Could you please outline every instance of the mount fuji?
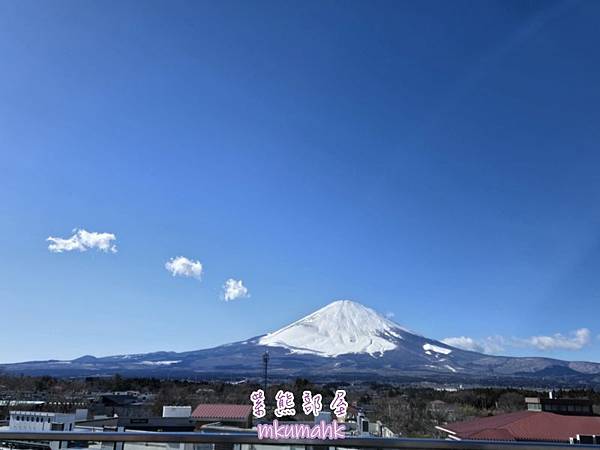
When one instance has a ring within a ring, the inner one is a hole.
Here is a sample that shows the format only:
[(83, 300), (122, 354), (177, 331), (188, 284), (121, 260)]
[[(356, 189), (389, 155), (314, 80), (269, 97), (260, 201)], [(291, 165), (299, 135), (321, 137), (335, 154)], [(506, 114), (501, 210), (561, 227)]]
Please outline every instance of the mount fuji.
[(334, 302), (315, 312), (275, 332), (262, 337), (258, 340), (258, 344), (274, 347), (283, 347), (288, 349), (293, 353), (312, 354), (333, 357), (346, 354), (359, 354), (364, 353), (374, 356), (396, 348), (396, 340), (402, 339), (399, 331), (408, 332), (398, 325), (377, 313), (373, 310), (355, 302), (342, 300)]
[(325, 380), (379, 379), (402, 382), (456, 382), (490, 384), (575, 384), (600, 385), (600, 363), (572, 362), (540, 357), (516, 357), (494, 356), (460, 349), (412, 332), (364, 305), (349, 300), (342, 300), (331, 303), (309, 315), (274, 332), (208, 349), (186, 352), (160, 352), (102, 357), (85, 356), (69, 361), (54, 360), (26, 362), (0, 365), (0, 373), (63, 376), (100, 376), (118, 373), (127, 376), (148, 376), (178, 378), (213, 378), (260, 377), (263, 369), (262, 356), (267, 350), (270, 356), (269, 377), (282, 379), (302, 376)]

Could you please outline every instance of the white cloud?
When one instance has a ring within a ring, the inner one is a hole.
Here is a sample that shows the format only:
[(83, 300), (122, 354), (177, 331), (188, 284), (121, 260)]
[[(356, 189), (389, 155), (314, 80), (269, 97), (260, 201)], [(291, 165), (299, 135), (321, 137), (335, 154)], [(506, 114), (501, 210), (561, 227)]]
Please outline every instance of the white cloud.
[(494, 336), (489, 336), (483, 339), (480, 343), (483, 348), (483, 352), (489, 354), (498, 354), (504, 351), (506, 346), (509, 344), (503, 336), (496, 335)]
[(388, 312), (385, 314), (386, 318), (390, 319), (394, 318), (395, 314), (395, 313), (392, 312)]
[(452, 337), (444, 338), (441, 342), (451, 346), (466, 350), (478, 352), (484, 352), (483, 346), (482, 346), (474, 339), (470, 337), (462, 336), (457, 337)]
[(70, 238), (48, 237), (46, 240), (51, 243), (48, 246), (48, 250), (55, 253), (59, 253), (77, 250), (83, 252), (89, 249), (96, 249), (105, 252), (117, 253), (117, 248), (115, 243), (116, 239), (115, 235), (111, 233), (107, 233), (89, 232), (83, 229), (75, 229), (73, 234)]
[(224, 283), (222, 297), (225, 301), (229, 301), (241, 298), (245, 298), (250, 296), (247, 288), (243, 284), (243, 280), (237, 280), (230, 278)]
[(590, 343), (591, 337), (591, 333), (589, 329), (585, 328), (580, 328), (566, 335), (560, 333), (556, 333), (550, 336), (535, 336), (524, 338), (512, 337), (508, 338), (501, 336), (490, 336), (479, 339), (475, 339), (467, 336), (449, 337), (442, 340), (445, 344), (466, 350), (479, 352), (489, 354), (497, 354), (503, 352), (506, 347), (514, 347), (521, 348), (525, 347), (534, 348), (544, 351), (557, 349), (568, 350), (579, 350)]
[(550, 336), (533, 336), (524, 340), (523, 343), (541, 350), (552, 350), (556, 349), (573, 350), (579, 350), (590, 343), (590, 339), (591, 333), (589, 329), (585, 328), (580, 328), (566, 335), (559, 333), (554, 334)]
[(466, 350), (489, 354), (498, 354), (505, 350), (506, 339), (501, 336), (489, 336), (485, 338), (477, 340), (466, 336), (460, 336), (458, 337), (449, 337), (442, 340), (443, 343), (452, 346)]
[(201, 279), (203, 268), (202, 264), (198, 261), (191, 260), (183, 256), (178, 256), (171, 259), (165, 263), (165, 267), (173, 276), (192, 277), (197, 279)]

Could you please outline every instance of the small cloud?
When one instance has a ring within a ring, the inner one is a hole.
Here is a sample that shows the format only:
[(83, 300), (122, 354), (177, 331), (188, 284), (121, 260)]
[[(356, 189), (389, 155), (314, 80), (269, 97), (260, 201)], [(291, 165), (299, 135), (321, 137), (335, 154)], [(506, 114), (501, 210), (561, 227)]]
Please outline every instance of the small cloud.
[(230, 278), (224, 283), (222, 297), (225, 301), (229, 301), (241, 298), (245, 298), (250, 296), (247, 288), (243, 284), (243, 280), (237, 280)]
[(391, 319), (395, 317), (395, 313), (391, 312), (388, 312), (385, 314), (386, 318)]
[(442, 339), (442, 343), (465, 350), (489, 354), (497, 354), (505, 350), (506, 339), (501, 336), (489, 336), (482, 339), (476, 339), (466, 336), (461, 336), (457, 337), (450, 337)]
[(179, 257), (172, 258), (165, 263), (165, 267), (173, 276), (192, 277), (197, 279), (201, 279), (203, 268), (202, 264), (198, 261), (191, 260), (183, 256), (177, 256)]
[(590, 343), (590, 339), (591, 333), (589, 329), (585, 328), (581, 328), (572, 332), (568, 335), (557, 333), (550, 336), (533, 336), (523, 340), (523, 344), (531, 346), (541, 350), (552, 350), (556, 349), (573, 350), (579, 350)]
[(83, 229), (73, 229), (74, 234), (70, 238), (49, 237), (45, 240), (51, 243), (47, 246), (49, 251), (55, 253), (60, 253), (78, 250), (76, 251), (84, 252), (90, 249), (96, 249), (100, 251), (115, 253), (118, 251), (115, 243), (116, 239), (115, 235), (111, 233), (107, 233), (89, 232)]
[(448, 345), (459, 348), (465, 350), (479, 352), (484, 352), (483, 346), (482, 346), (474, 339), (470, 337), (464, 336), (459, 336), (457, 337), (450, 337), (442, 339), (441, 343), (442, 342)]
[(507, 339), (499, 335), (491, 336), (486, 337), (480, 341), (480, 344), (483, 348), (483, 353), (490, 354), (498, 354), (504, 351), (506, 346), (508, 344)]

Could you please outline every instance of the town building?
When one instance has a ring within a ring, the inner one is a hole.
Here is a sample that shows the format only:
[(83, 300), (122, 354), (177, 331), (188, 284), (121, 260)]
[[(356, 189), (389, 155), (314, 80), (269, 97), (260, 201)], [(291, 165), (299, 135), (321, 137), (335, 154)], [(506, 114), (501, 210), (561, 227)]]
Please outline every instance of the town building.
[[(45, 431), (72, 431), (75, 424), (76, 414), (67, 414), (51, 412), (31, 411), (10, 411), (9, 420), (9, 431), (16, 431), (40, 432)], [(66, 442), (51, 441), (47, 445), (53, 450), (57, 450), (62, 448), (66, 448)]]
[(474, 440), (535, 441), (558, 442), (566, 443), (581, 442), (588, 436), (600, 435), (600, 416), (593, 415), (591, 402), (586, 399), (556, 399), (551, 396), (547, 398), (526, 398), (527, 410), (453, 423), (436, 427), (436, 429), (445, 434), (448, 439), (457, 440), (467, 439)]
[(528, 411), (538, 411), (551, 412), (569, 415), (593, 415), (593, 403), (588, 399), (575, 399), (555, 398), (551, 395), (549, 398), (529, 397), (525, 398)]
[(163, 412), (162, 417), (185, 417), (189, 418), (192, 414), (192, 406), (163, 406)]
[(245, 404), (199, 404), (192, 413), (192, 418), (197, 422), (197, 428), (205, 425), (218, 423), (225, 426), (244, 428), (251, 428), (253, 423), (252, 406)]

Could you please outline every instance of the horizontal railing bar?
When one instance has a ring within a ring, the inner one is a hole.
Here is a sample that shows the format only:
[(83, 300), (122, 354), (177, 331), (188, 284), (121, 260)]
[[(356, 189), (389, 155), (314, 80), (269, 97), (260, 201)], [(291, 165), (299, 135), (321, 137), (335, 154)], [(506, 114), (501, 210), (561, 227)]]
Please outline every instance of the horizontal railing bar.
[[(76, 432), (52, 431), (42, 432), (0, 431), (0, 442), (5, 441), (85, 441), (108, 442), (141, 442), (213, 444), (249, 444), (315, 446), (326, 446), (350, 448), (377, 448), (411, 450), (516, 450), (574, 450), (572, 445), (561, 443), (529, 442), (462, 440), (423, 439), (405, 438), (353, 437), (333, 440), (299, 439), (283, 439), (279, 440), (265, 439), (258, 439), (257, 434), (251, 431), (246, 433), (182, 432)], [(590, 445), (576, 445), (580, 450), (593, 449), (598, 450), (598, 446)]]

